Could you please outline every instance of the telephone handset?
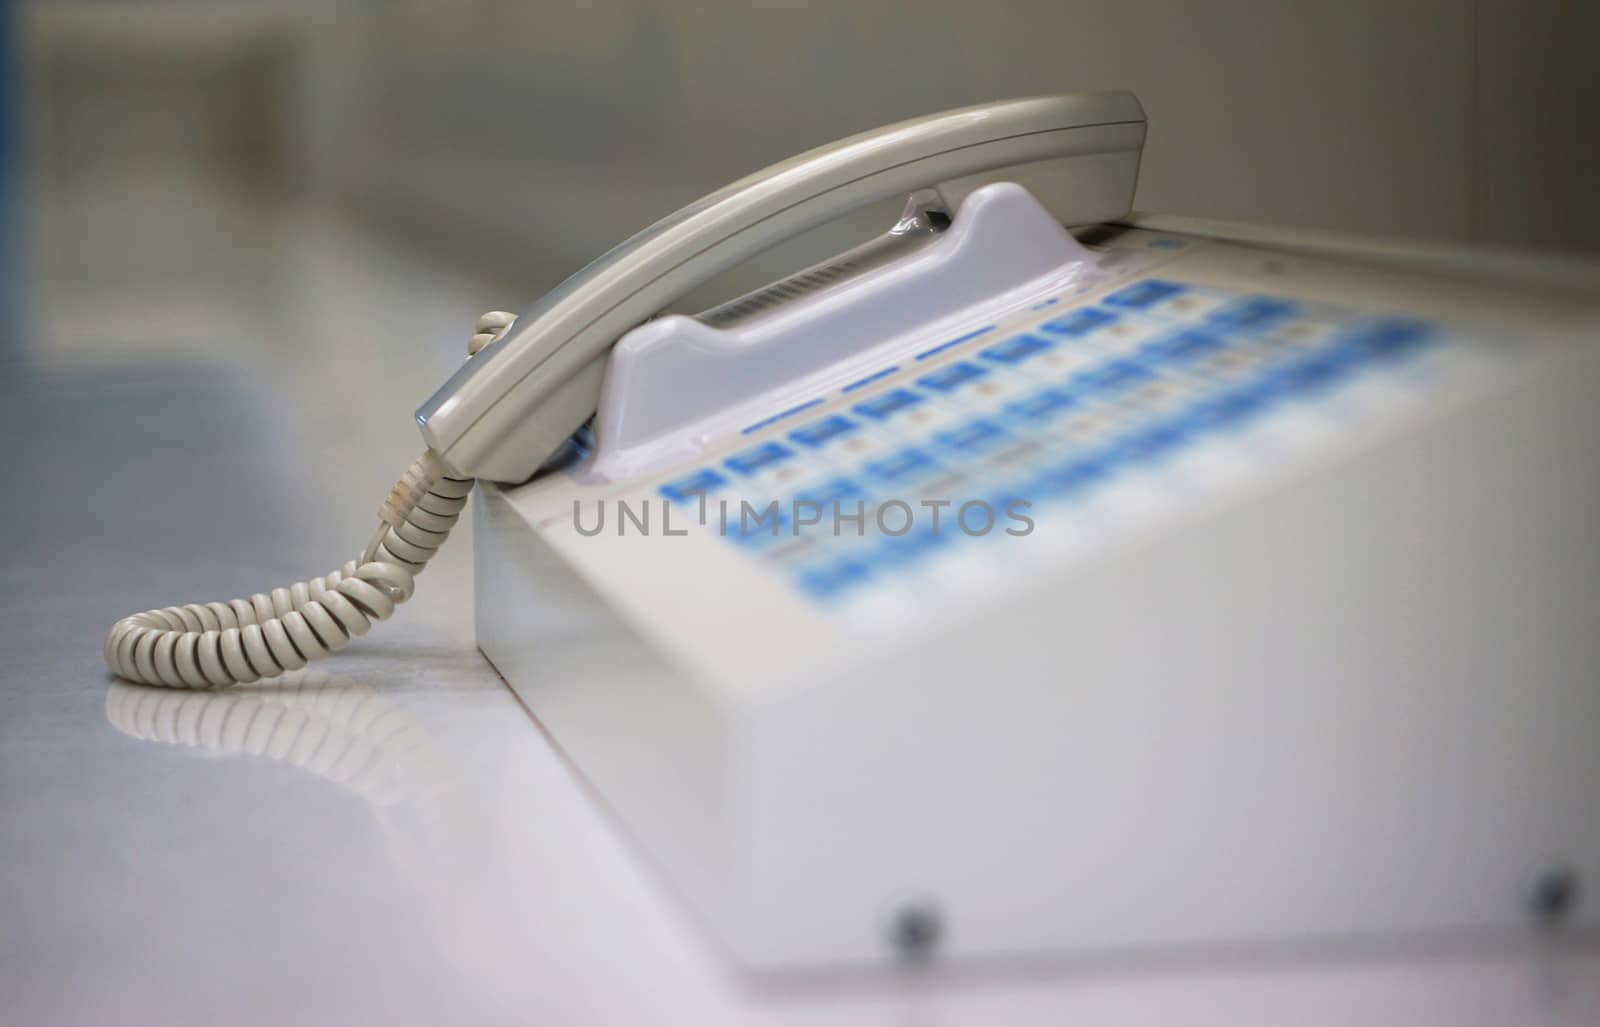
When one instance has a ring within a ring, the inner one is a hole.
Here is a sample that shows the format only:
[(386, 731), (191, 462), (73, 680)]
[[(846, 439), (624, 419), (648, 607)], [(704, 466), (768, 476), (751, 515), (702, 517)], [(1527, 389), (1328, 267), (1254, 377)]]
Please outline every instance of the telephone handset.
[(146, 684), (202, 688), (275, 677), (341, 648), (412, 595), (415, 579), (458, 520), (475, 477), (515, 483), (531, 477), (597, 409), (609, 350), (620, 337), (705, 281), (800, 232), (876, 201), (933, 188), (950, 214), (971, 191), (998, 181), (1020, 182), (1065, 226), (1118, 219), (1130, 210), (1145, 131), (1145, 113), (1132, 93), (1106, 92), (1043, 97), (974, 106), (902, 122), (809, 151), (733, 183), (654, 224), (594, 261), (516, 318), (479, 322), (492, 333), (476, 340), (468, 360), (419, 410), (416, 416), (428, 448), (401, 477), (378, 511), (381, 524), (360, 558), (325, 576), (243, 599), (154, 609), (119, 620), (104, 642), (106, 663), (121, 677)]
[(460, 475), (509, 482), (525, 481), (596, 410), (608, 349), (619, 337), (707, 279), (800, 232), (870, 203), (925, 188), (936, 188), (950, 213), (972, 189), (996, 181), (1021, 181), (1065, 226), (1089, 224), (1117, 218), (1129, 212), (1145, 128), (1144, 112), (1132, 93), (1109, 92), (1035, 98), (975, 106), (902, 122), (809, 151), (728, 185), (643, 230), (581, 270), (522, 314), (505, 337), (469, 359), (416, 413), (425, 441)]

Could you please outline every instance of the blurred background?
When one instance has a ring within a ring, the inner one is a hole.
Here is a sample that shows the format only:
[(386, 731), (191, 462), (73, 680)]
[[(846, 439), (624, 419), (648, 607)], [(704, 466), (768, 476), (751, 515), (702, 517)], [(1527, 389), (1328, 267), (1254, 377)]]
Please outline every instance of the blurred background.
[[(1587, 50), (1600, 34), (1600, 7), (1577, 0), (1052, 0), (929, 0), (916, 4), (591, 0), (578, 4), (422, 0), (285, 2), (53, 2), (5, 7), (3, 152), (13, 217), (8, 301), (29, 326), (12, 343), (45, 362), (232, 348), (264, 357), (303, 341), (382, 333), (388, 357), (427, 363), (422, 388), (456, 360), (468, 320), (481, 305), (519, 307), (609, 246), (702, 192), (794, 152), (895, 119), (988, 99), (1089, 88), (1132, 88), (1147, 106), (1151, 126), (1137, 204), (1144, 210), (1440, 241), (1579, 251), (1600, 249), (1600, 199), (1592, 183), (1600, 152), (1600, 83)], [(844, 231), (857, 236), (879, 229), (877, 215)], [(757, 284), (769, 268), (760, 265), (731, 287)]]

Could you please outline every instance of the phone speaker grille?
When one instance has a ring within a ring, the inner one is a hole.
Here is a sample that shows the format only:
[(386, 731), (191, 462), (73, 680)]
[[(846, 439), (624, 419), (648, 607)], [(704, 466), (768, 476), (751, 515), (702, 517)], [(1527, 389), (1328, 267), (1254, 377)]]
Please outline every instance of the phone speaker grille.
[(721, 327), (759, 315), (790, 301), (809, 295), (850, 277), (866, 268), (869, 262), (851, 259), (846, 259), (805, 270), (729, 302), (699, 315), (699, 320), (714, 327)]
[(913, 232), (892, 232), (877, 237), (827, 261), (802, 270), (776, 282), (696, 315), (697, 319), (711, 327), (722, 328), (765, 314), (785, 304), (835, 286), (852, 278), (889, 264), (937, 240), (942, 232), (937, 227)]

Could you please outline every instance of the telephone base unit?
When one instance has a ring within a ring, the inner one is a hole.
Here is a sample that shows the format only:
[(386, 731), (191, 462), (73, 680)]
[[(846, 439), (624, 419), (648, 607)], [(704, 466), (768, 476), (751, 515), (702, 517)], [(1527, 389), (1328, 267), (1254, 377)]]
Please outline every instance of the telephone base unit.
[[(1576, 938), (1600, 923), (1592, 895), (1554, 914), (1528, 897), (1549, 874), (1600, 888), (1600, 315), (1592, 292), (1294, 238), (1106, 226), (1079, 233), (1072, 274), (1043, 274), (960, 311), (864, 342), (833, 378), (813, 367), (762, 415), (691, 430), (622, 475), (596, 472), (592, 455), (516, 487), (481, 484), (474, 507), (479, 645), (627, 833), (737, 965), (764, 972), (895, 963), (913, 956), (1108, 960), (1178, 952), (1252, 953), (1327, 943), (1376, 954), (1463, 943), (1534, 945), (1555, 915)], [(877, 287), (859, 278), (758, 316), (799, 318)]]

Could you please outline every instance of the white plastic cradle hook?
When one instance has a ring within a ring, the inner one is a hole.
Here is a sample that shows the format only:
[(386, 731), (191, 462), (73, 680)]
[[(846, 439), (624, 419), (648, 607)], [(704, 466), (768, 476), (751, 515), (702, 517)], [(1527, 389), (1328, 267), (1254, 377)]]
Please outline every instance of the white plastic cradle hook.
[[(943, 236), (899, 259), (848, 278), (831, 287), (786, 302), (748, 321), (717, 328), (689, 316), (671, 315), (648, 323), (623, 336), (611, 354), (596, 421), (597, 451), (586, 472), (600, 479), (621, 479), (693, 452), (706, 437), (735, 429), (854, 377), (905, 340), (948, 325), (950, 332), (985, 320), (993, 309), (1016, 303), (1019, 295), (1048, 291), (1093, 271), (1092, 256), (1028, 191), (1013, 183), (997, 183), (971, 192)], [(850, 253), (830, 263), (847, 264)]]

